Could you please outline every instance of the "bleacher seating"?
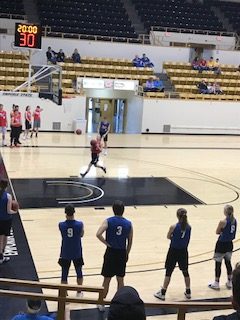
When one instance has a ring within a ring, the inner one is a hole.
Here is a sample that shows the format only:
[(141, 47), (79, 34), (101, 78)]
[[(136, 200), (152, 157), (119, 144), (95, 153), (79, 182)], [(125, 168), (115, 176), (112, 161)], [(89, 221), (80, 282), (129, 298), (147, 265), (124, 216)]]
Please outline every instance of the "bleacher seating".
[[(175, 88), (175, 92), (179, 93), (179, 97), (185, 99), (200, 99), (223, 100), (240, 100), (240, 89), (238, 85), (240, 80), (240, 73), (237, 71), (237, 67), (233, 65), (221, 65), (222, 74), (217, 75), (212, 71), (204, 71), (201, 73), (195, 70), (192, 70), (192, 67), (190, 63), (165, 62), (163, 66), (166, 72)], [(216, 95), (212, 94), (198, 94), (198, 90), (197, 85), (203, 78), (208, 83), (217, 82), (220, 86), (223, 92), (223, 94)]]
[(204, 4), (194, 1), (194, 3), (190, 3), (183, 0), (152, 0), (151, 2), (147, 2), (144, 0), (133, 0), (136, 8), (147, 30), (150, 31), (152, 26), (158, 26), (176, 28), (192, 29), (207, 30), (224, 31), (222, 24), (208, 6), (204, 6)]
[(131, 25), (131, 23), (121, 1), (115, 0), (98, 0), (90, 1), (84, 0), (80, 1), (74, 0), (38, 0), (39, 17), (43, 26), (51, 26), (51, 32), (58, 32), (74, 34), (94, 35), (133, 38), (137, 38), (137, 35)]
[(239, 16), (240, 8), (240, 3), (235, 2), (217, 1), (213, 1), (212, 0), (211, 5), (217, 6), (216, 7), (221, 10), (225, 17), (227, 17), (229, 21), (232, 25), (234, 29), (237, 33), (240, 33), (240, 14)]
[(2, 14), (10, 14), (23, 15), (25, 14), (22, 0), (10, 0), (12, 1), (6, 0), (1, 0), (0, 3), (0, 11), (2, 19), (5, 16)]
[[(29, 65), (28, 57), (22, 53), (20, 52), (7, 52), (1, 51), (0, 54), (0, 91), (10, 91), (24, 82), (28, 79)], [(39, 89), (35, 86), (32, 86), (31, 89), (32, 91), (36, 91)], [(24, 88), (20, 90), (25, 92), (28, 88)]]
[(152, 68), (142, 68), (132, 67), (132, 60), (122, 59), (99, 58), (93, 57), (81, 57), (82, 64), (76, 64), (72, 63), (70, 59), (66, 59), (66, 62), (58, 64), (62, 67), (62, 84), (63, 94), (66, 95), (76, 94), (73, 88), (75, 82), (77, 77), (81, 77), (102, 78), (118, 79), (139, 80), (139, 84), (143, 84), (149, 77), (154, 75), (154, 72)]

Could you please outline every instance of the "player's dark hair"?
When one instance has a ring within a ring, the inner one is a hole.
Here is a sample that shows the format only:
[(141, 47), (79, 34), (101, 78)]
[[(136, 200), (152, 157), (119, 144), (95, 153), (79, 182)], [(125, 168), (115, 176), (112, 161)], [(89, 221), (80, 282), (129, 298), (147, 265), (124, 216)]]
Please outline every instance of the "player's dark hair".
[(177, 216), (181, 225), (181, 230), (184, 231), (185, 231), (188, 224), (187, 214), (187, 210), (183, 208), (179, 208), (177, 211)]
[(234, 270), (233, 269), (232, 278), (232, 285), (233, 299), (235, 304), (237, 304), (237, 308), (239, 311), (240, 307), (240, 263), (237, 263), (237, 264)]
[(65, 214), (68, 216), (73, 216), (74, 212), (75, 214), (75, 209), (73, 205), (69, 204), (67, 206), (66, 204), (65, 210)]
[(224, 208), (224, 212), (226, 213), (227, 217), (229, 217), (232, 223), (235, 219), (234, 216), (234, 210), (233, 206), (229, 205), (226, 205)]
[(30, 106), (26, 106), (26, 110), (25, 108), (26, 112)]
[(112, 206), (113, 211), (115, 215), (122, 216), (124, 212), (124, 203), (120, 200), (115, 200)]

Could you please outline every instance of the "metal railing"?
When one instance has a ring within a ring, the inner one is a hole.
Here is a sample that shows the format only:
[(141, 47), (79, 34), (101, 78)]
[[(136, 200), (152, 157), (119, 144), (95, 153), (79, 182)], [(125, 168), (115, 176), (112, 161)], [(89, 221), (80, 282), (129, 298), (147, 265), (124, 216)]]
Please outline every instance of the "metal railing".
[[(57, 313), (57, 320), (64, 320), (65, 314), (65, 304), (68, 303), (102, 304), (109, 305), (110, 301), (103, 300), (103, 287), (76, 286), (56, 284), (45, 283), (34, 281), (30, 281), (11, 279), (2, 279), (1, 277), (0, 282), (1, 287), (6, 286), (8, 287), (5, 289), (0, 289), (0, 296), (5, 296), (26, 299), (36, 299), (50, 301), (54, 301), (58, 302)], [(170, 309), (172, 308), (177, 309), (177, 320), (185, 320), (185, 316), (189, 309), (196, 311), (204, 311), (215, 310), (232, 309), (232, 306), (230, 302), (200, 302), (167, 302), (149, 303), (145, 303), (146, 308)], [(67, 296), (67, 291), (79, 291), (79, 289), (84, 292), (93, 292), (98, 294), (98, 299), (78, 298), (72, 298)], [(29, 291), (21, 291), (11, 290), (7, 288), (12, 286), (23, 287), (40, 290), (45, 289), (57, 290), (58, 294), (56, 295), (51, 295), (40, 293), (36, 293)]]

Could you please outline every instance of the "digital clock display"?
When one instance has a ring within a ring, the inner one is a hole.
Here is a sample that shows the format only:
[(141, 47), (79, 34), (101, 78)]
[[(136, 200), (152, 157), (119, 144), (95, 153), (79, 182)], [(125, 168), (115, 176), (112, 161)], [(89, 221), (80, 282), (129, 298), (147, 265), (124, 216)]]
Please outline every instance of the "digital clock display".
[(15, 41), (14, 43), (15, 47), (19, 47), (33, 49), (41, 49), (41, 43), (42, 29), (40, 25), (34, 24), (16, 23), (15, 26)]

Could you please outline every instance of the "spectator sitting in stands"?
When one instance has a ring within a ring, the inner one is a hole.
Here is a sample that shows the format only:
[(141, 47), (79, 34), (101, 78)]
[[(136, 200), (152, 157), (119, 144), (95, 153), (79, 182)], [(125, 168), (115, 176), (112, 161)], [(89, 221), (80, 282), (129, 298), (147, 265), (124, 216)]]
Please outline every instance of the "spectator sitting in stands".
[(153, 80), (154, 85), (154, 89), (159, 92), (164, 92), (164, 88), (165, 90), (163, 83), (160, 79), (159, 77), (156, 77), (154, 81)]
[(72, 55), (73, 64), (74, 63), (81, 63), (81, 58), (79, 53), (77, 49), (75, 49)]
[(239, 65), (236, 71), (239, 72), (240, 72), (240, 65)]
[(132, 61), (133, 66), (138, 67), (143, 67), (143, 64), (141, 58), (137, 55), (135, 55), (135, 57)]
[(143, 65), (143, 67), (148, 67), (153, 68), (154, 66), (154, 65), (146, 55), (147, 54), (143, 54), (141, 60), (141, 61)]
[(240, 265), (238, 262), (232, 274), (232, 295), (231, 300), (233, 308), (237, 311), (229, 315), (223, 315), (214, 317), (213, 320), (239, 320), (240, 318)]
[(199, 93), (202, 94), (208, 94), (209, 92), (208, 93), (208, 88), (205, 80), (203, 79), (197, 86), (199, 90)]
[(137, 291), (132, 287), (128, 286), (124, 286), (124, 287), (119, 288), (115, 295), (114, 296), (110, 304), (108, 316), (107, 320), (146, 320), (146, 317), (144, 304), (139, 295)]
[(199, 60), (199, 71), (200, 73), (205, 70), (208, 70), (207, 65), (207, 64), (206, 60), (202, 58), (202, 59)]
[(20, 314), (17, 315), (12, 318), (12, 320), (25, 320), (29, 319), (34, 320), (53, 320), (53, 318), (48, 316), (44, 316), (44, 315), (41, 316), (38, 314), (41, 308), (41, 301), (39, 300), (28, 300), (27, 303), (27, 312), (25, 315), (24, 313)]
[(200, 70), (199, 61), (198, 57), (195, 57), (192, 63), (192, 66), (193, 70)]
[(62, 49), (61, 48), (57, 54), (57, 62), (64, 62), (65, 60), (65, 55)]
[(209, 95), (210, 94), (215, 94), (215, 87), (210, 83), (208, 83), (207, 87)]
[(207, 70), (211, 70), (210, 71), (214, 70), (215, 66), (215, 63), (213, 57), (210, 57), (210, 60), (207, 61)]
[(222, 91), (220, 86), (216, 81), (213, 85), (214, 90), (214, 94), (223, 94), (223, 91)]
[(215, 74), (220, 75), (221, 74), (221, 70), (220, 65), (218, 57), (214, 63), (214, 68), (213, 69)]
[(52, 47), (48, 47), (48, 49), (46, 53), (47, 59), (47, 60), (53, 64), (56, 64), (57, 59), (56, 55), (58, 54), (53, 50), (50, 48)]
[(145, 86), (144, 87), (144, 91), (147, 92), (151, 92), (158, 91), (155, 89), (153, 77), (150, 77), (146, 82)]

